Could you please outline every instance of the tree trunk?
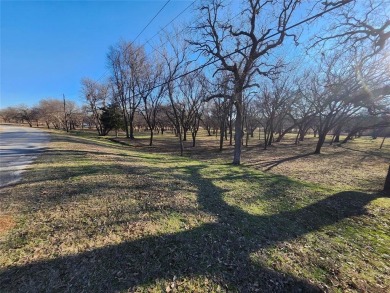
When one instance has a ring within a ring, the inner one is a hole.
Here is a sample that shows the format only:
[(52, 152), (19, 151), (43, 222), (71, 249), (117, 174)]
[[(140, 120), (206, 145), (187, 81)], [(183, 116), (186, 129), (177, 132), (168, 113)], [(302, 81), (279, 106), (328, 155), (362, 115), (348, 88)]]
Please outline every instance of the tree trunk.
[[(236, 112), (235, 131), (235, 141), (234, 148), (233, 165), (240, 165), (241, 149), (241, 143), (243, 134), (242, 131), (242, 98), (243, 97), (239, 96), (236, 102), (236, 108), (237, 114)], [(243, 93), (239, 93), (240, 96)]]
[(180, 156), (183, 156), (184, 149), (182, 137), (181, 131), (179, 130), (178, 136), (179, 136), (180, 152)]
[(389, 167), (387, 175), (385, 182), (383, 191), (388, 192), (390, 192), (390, 165), (389, 163)]
[(150, 141), (149, 146), (152, 146), (153, 142), (153, 131), (154, 130), (150, 129)]
[(233, 136), (233, 132), (231, 127), (230, 126), (229, 139), (229, 145), (232, 146)]
[(299, 144), (300, 130), (298, 130), (295, 140), (295, 145), (298, 145)]
[(330, 144), (331, 146), (334, 143), (339, 143), (340, 141), (340, 139), (341, 127), (338, 127), (335, 131)]
[(210, 126), (206, 126), (206, 131), (207, 129), (208, 136), (212, 136), (211, 131), (211, 127)]
[(133, 121), (134, 120), (130, 119), (129, 124), (130, 131), (129, 133), (129, 137), (130, 139), (134, 139), (134, 130)]
[(226, 133), (225, 128), (225, 122), (223, 122), (225, 121), (221, 122), (220, 127), (221, 127), (220, 136), (219, 147), (219, 151), (222, 151), (223, 149), (224, 134)]
[(295, 126), (295, 125), (289, 127), (288, 128), (281, 132), (279, 134), (278, 139), (277, 137), (276, 142), (280, 142), (282, 140), (286, 133), (287, 133), (292, 130)]
[(342, 142), (342, 144), (347, 143), (350, 139), (351, 141), (352, 137), (356, 134), (356, 131), (351, 131), (353, 132), (350, 132), (347, 136)]
[(190, 133), (192, 134), (192, 147), (195, 147), (196, 145), (196, 134), (198, 133), (195, 132)]
[(124, 122), (125, 125), (124, 125), (126, 133), (126, 137), (128, 138), (130, 137), (129, 130), (128, 121), (126, 113), (123, 114)]
[(264, 127), (264, 145), (263, 149), (266, 150), (267, 150), (269, 136), (268, 134), (267, 127)]
[[(299, 130), (299, 141), (304, 141), (304, 139), (306, 132), (303, 127)], [(313, 136), (316, 137), (316, 135)]]
[(229, 140), (229, 145), (232, 146), (233, 134), (232, 119), (232, 111), (230, 111), (229, 118), (229, 137), (230, 135)]
[(384, 142), (386, 138), (386, 136), (384, 136), (379, 149), (382, 149)]
[(324, 142), (325, 142), (326, 134), (322, 133), (319, 133), (318, 136), (319, 136), (319, 140), (318, 140), (316, 148), (314, 154), (320, 154), (322, 146), (323, 146)]
[(268, 146), (271, 146), (273, 141), (274, 137), (273, 131), (272, 131), (268, 140)]

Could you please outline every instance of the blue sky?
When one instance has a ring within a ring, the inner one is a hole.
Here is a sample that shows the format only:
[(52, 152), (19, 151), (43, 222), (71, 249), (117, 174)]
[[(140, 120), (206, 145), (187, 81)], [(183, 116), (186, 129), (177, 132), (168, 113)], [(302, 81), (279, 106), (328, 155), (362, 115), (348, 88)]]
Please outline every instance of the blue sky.
[[(62, 98), (62, 93), (69, 99), (81, 102), (80, 87), (80, 80), (84, 77), (98, 79), (107, 74), (106, 67), (106, 55), (109, 46), (113, 45), (120, 40), (133, 40), (149, 21), (161, 8), (167, 0), (162, 1), (1, 1), (1, 85), (0, 108), (24, 103), (30, 106), (36, 104), (40, 99), (49, 97), (56, 98)], [(178, 1), (172, 0), (138, 39), (136, 43), (142, 43), (152, 36), (189, 5), (192, 1)], [(179, 24), (192, 16), (189, 8), (175, 23)]]

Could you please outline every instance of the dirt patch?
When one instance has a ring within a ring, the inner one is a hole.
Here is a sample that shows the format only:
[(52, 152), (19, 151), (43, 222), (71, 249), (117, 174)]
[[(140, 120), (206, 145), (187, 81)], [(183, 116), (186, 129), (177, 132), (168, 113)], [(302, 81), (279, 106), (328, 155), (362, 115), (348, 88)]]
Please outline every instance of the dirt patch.
[(9, 230), (13, 228), (15, 226), (15, 222), (13, 217), (8, 215), (0, 215), (0, 235), (5, 233)]

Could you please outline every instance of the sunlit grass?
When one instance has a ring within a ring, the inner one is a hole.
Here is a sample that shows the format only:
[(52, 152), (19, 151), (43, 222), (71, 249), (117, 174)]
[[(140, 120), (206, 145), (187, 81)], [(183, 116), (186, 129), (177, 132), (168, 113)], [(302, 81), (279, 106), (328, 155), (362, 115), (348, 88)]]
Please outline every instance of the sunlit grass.
[[(303, 279), (323, 290), (334, 291), (359, 291), (384, 292), (388, 289), (390, 229), (390, 199), (381, 197), (371, 201), (366, 207), (366, 212), (343, 218), (343, 214), (354, 202), (339, 201), (333, 206), (320, 206), (310, 218), (304, 212), (314, 204), (345, 190), (376, 190), (378, 184), (369, 180), (374, 167), (367, 159), (358, 172), (355, 165), (359, 149), (371, 151), (378, 146), (366, 139), (356, 140), (349, 145), (353, 150), (339, 154), (338, 163), (343, 165), (339, 174), (331, 168), (324, 180), (315, 172), (306, 177), (297, 176), (312, 171), (312, 159), (332, 164), (326, 154), (282, 163), (267, 173), (256, 167), (254, 161), (266, 159), (267, 153), (260, 153), (258, 149), (244, 154), (244, 166), (232, 166), (227, 151), (220, 156), (206, 158), (196, 153), (181, 157), (169, 153), (169, 147), (163, 155), (146, 149), (119, 145), (105, 138), (97, 138), (91, 134), (72, 136), (58, 133), (53, 136), (48, 151), (39, 158), (20, 184), (2, 189), (0, 196), (0, 212), (12, 218), (15, 223), (0, 231), (0, 273), (10, 270), (15, 282), (3, 282), (5, 291), (19, 290), (32, 292), (41, 290), (62, 291), (69, 286), (78, 291), (99, 291), (103, 285), (111, 284), (120, 291), (157, 292), (165, 291), (202, 292), (260, 290), (299, 287), (297, 280)], [(238, 255), (248, 249), (247, 259), (257, 268), (247, 267), (247, 277), (238, 277), (234, 267), (240, 266)], [(367, 182), (357, 186), (341, 177), (358, 175)], [(55, 275), (65, 267), (75, 272), (77, 278)], [(311, 225), (311, 221), (329, 223), (313, 230), (300, 224)], [(133, 256), (117, 269), (116, 264), (127, 258), (124, 251)], [(283, 153), (283, 149), (275, 149), (270, 157)], [(376, 159), (369, 155), (379, 167), (383, 158)], [(81, 265), (85, 256), (88, 260), (88, 266)], [(216, 139), (204, 136), (204, 143)], [(324, 184), (329, 178), (336, 181)], [(329, 148), (326, 152), (340, 152)], [(382, 176), (382, 170), (374, 175)], [(254, 162), (249, 162), (250, 154)], [(46, 272), (46, 277), (39, 270)]]

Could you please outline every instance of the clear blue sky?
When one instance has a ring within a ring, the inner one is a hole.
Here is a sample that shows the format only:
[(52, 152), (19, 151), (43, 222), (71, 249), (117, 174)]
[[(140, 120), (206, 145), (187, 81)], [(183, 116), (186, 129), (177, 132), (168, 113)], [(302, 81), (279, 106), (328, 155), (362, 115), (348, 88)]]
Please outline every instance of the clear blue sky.
[[(81, 101), (80, 88), (80, 80), (84, 77), (98, 79), (106, 73), (106, 55), (109, 46), (113, 45), (121, 39), (132, 41), (164, 4), (167, 0), (155, 1), (5, 1), (1, 0), (1, 85), (0, 108), (24, 103), (30, 106), (36, 104), (40, 99), (49, 97), (62, 98), (62, 94), (72, 100)], [(182, 1), (172, 0), (147, 29), (136, 42), (141, 43), (152, 36), (189, 5), (192, 1)], [(187, 20), (192, 16), (189, 8), (175, 23)]]

